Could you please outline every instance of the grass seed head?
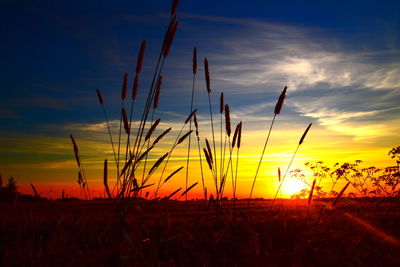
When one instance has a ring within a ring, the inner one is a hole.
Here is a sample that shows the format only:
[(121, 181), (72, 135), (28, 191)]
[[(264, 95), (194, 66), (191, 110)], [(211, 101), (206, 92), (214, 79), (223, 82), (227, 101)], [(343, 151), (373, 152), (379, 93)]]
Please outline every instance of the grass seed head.
[(154, 99), (154, 106), (153, 104), (154, 109), (158, 108), (159, 103), (160, 91), (163, 79), (163, 75), (160, 75), (158, 79), (157, 84), (156, 91)]
[(146, 45), (146, 40), (143, 40), (141, 44), (141, 45), (137, 61), (136, 68), (136, 74), (140, 73), (142, 70), (143, 61)]
[(210, 145), (207, 138), (205, 138), (207, 149), (207, 151), (210, 157), (211, 163), (213, 163), (213, 156), (212, 154)]
[(285, 86), (276, 104), (274, 112), (275, 112), (275, 115), (279, 115), (281, 110), (286, 96), (287, 86)]
[(209, 95), (211, 92), (210, 82), (210, 78), (208, 62), (207, 58), (204, 59), (204, 64), (205, 76), (207, 91)]
[(303, 134), (299, 142), (299, 144), (300, 146), (303, 142), (309, 130), (312, 125), (312, 124), (311, 122)]
[(278, 169), (278, 181), (281, 182), (281, 171), (279, 166)]
[(157, 137), (153, 143), (153, 146), (157, 144), (167, 133), (171, 131), (172, 127), (170, 127)]
[(175, 15), (176, 13), (177, 8), (179, 3), (179, 0), (173, 0), (171, 11), (171, 17)]
[(166, 57), (168, 56), (173, 40), (176, 33), (179, 22), (176, 21), (176, 16), (174, 16), (172, 21), (171, 22), (170, 27), (168, 30), (167, 34), (163, 48), (163, 56)]
[(168, 181), (170, 179), (181, 170), (183, 169), (183, 166), (182, 166), (176, 170), (169, 175), (164, 181), (164, 183)]
[(235, 146), (236, 142), (239, 132), (240, 127), (240, 123), (238, 123), (235, 129), (234, 136), (233, 134), (232, 148)]
[(168, 151), (167, 153), (163, 155), (163, 156), (159, 158), (151, 168), (148, 173), (148, 175), (152, 174), (158, 167), (168, 155), (169, 153)]
[(127, 116), (125, 108), (123, 106), (122, 110), (122, 114), (124, 126), (124, 128), (127, 134), (131, 133), (130, 132), (129, 122)]
[(145, 137), (145, 141), (147, 141), (151, 136), (154, 131), (158, 125), (160, 121), (160, 119), (157, 119), (150, 128), (148, 132)]
[(77, 144), (72, 134), (70, 134), (70, 137), (73, 144), (74, 151), (77, 152), (79, 151), (78, 148)]
[(189, 187), (183, 192), (181, 196), (184, 196), (186, 194), (199, 183), (197, 182), (195, 183)]
[(206, 160), (210, 169), (211, 171), (212, 169), (212, 161), (209, 154), (208, 153), (206, 148), (203, 148), (204, 153), (206, 158)]
[(222, 114), (224, 111), (224, 96), (223, 92), (221, 92), (220, 99), (220, 113)]
[(196, 74), (197, 72), (197, 48), (195, 47), (193, 51), (193, 61), (192, 59), (193, 65), (193, 74)]
[(142, 155), (138, 156), (140, 157), (135, 160), (135, 164), (139, 163), (150, 151), (151, 150), (154, 148), (154, 145), (153, 145), (149, 147), (146, 151), (142, 153)]
[(78, 167), (82, 166), (81, 165), (79, 156), (79, 152), (78, 147), (74, 138), (71, 133), (70, 137), (73, 144), (74, 153)]
[(168, 196), (167, 195), (166, 200), (170, 199), (170, 198), (180, 191), (182, 188), (180, 188), (176, 190)]
[(197, 111), (197, 109), (196, 109), (192, 111), (185, 121), (185, 124), (190, 121), (188, 120), (192, 120), (191, 119), (195, 114)]
[(178, 140), (177, 145), (183, 142), (193, 131), (194, 130), (191, 130), (188, 132)]
[(103, 98), (99, 89), (97, 88), (96, 90), (98, 98), (100, 105), (103, 105), (104, 103)]
[(125, 72), (123, 80), (123, 84), (121, 94), (121, 99), (123, 102), (126, 98), (127, 89), (128, 81), (128, 74), (126, 73)]
[(194, 122), (196, 131), (196, 135), (199, 139), (199, 131), (197, 117), (195, 113), (194, 115)]
[(132, 90), (132, 100), (135, 100), (137, 96), (139, 83), (139, 73), (136, 73), (135, 76), (134, 82)]
[(225, 126), (227, 135), (230, 137), (231, 133), (231, 128), (230, 113), (230, 109), (228, 104), (226, 104), (225, 107)]
[(241, 144), (241, 140), (242, 130), (242, 121), (240, 121), (240, 127), (239, 131), (237, 144), (237, 148), (240, 148)]
[(168, 39), (170, 36), (173, 29), (173, 27), (176, 22), (176, 15), (173, 15), (170, 21), (166, 32), (164, 38), (162, 48), (163, 53), (164, 51), (168, 41)]

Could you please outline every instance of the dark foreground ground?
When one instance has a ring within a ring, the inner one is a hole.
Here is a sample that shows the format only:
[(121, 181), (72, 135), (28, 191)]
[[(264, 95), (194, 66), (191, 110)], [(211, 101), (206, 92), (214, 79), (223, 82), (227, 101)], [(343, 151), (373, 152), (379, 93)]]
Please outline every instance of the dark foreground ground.
[(0, 203), (0, 266), (7, 266), (400, 266), (400, 245), (396, 239), (400, 239), (400, 203), (395, 201), (380, 202), (378, 206), (376, 201), (352, 201), (343, 199), (336, 209), (330, 210), (326, 209), (321, 214), (322, 202), (316, 202), (314, 207), (307, 209), (305, 202), (285, 201), (276, 205), (270, 210), (271, 202), (265, 201), (253, 201), (248, 208), (247, 202), (237, 202), (234, 210), (232, 201), (223, 204), (222, 214), (218, 215), (214, 206), (207, 209), (205, 203), (200, 201), (187, 203), (181, 202), (133, 203), (129, 206), (123, 203), (115, 204), (109, 202), (93, 201), (24, 203)]

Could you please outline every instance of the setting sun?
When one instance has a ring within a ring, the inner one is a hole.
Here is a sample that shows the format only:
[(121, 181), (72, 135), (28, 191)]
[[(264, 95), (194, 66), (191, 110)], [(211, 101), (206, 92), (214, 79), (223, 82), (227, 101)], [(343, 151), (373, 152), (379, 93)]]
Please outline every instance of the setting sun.
[(286, 198), (290, 198), (293, 194), (295, 194), (299, 192), (306, 187), (304, 183), (303, 183), (297, 179), (293, 178), (292, 178), (285, 180), (282, 185), (282, 197)]

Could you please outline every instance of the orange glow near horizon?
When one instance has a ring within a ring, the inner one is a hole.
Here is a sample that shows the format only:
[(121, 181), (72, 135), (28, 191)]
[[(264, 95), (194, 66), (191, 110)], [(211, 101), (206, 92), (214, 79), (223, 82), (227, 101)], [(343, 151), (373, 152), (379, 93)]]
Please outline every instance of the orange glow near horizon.
[[(17, 161), (7, 165), (0, 163), (0, 172), (3, 177), (3, 183), (10, 175), (16, 179), (21, 192), (32, 194), (30, 183), (34, 184), (45, 197), (60, 196), (63, 189), (68, 196), (80, 197), (79, 187), (77, 183), (77, 174), (78, 170), (69, 138), (43, 138), (29, 139), (30, 146), (20, 146), (20, 151), (37, 151), (46, 155), (36, 162), (27, 163)], [(304, 163), (322, 161), (331, 169), (335, 163), (353, 162), (357, 160), (363, 160), (362, 167), (374, 166), (381, 168), (394, 165), (393, 161), (387, 154), (397, 141), (394, 136), (385, 138), (372, 147), (369, 140), (355, 140), (350, 136), (343, 136), (316, 124), (310, 131), (304, 142), (299, 148), (290, 170), (298, 168), (303, 169), (307, 177), (307, 182), (311, 184), (312, 173)], [(253, 193), (253, 198), (273, 198), (278, 187), (277, 170), (280, 166), (283, 177), (306, 123), (296, 124), (295, 130), (284, 122), (278, 121), (273, 131), (262, 162)], [(81, 134), (77, 140), (81, 157), (90, 188), (94, 191), (93, 195), (97, 197), (104, 197), (103, 178), (103, 162), (106, 157), (109, 163), (108, 172), (110, 189), (114, 186), (116, 179), (116, 170), (110, 145), (105, 134), (95, 138)], [(237, 187), (237, 198), (248, 198), (265, 137), (265, 125), (253, 126), (247, 129), (244, 121), (244, 127), (239, 159)], [(161, 197), (168, 195), (179, 188), (185, 189), (187, 144), (187, 139), (174, 150), (164, 174), (163, 179), (180, 167), (185, 167), (180, 172), (163, 185), (159, 192)], [(189, 198), (203, 198), (201, 173), (198, 152), (195, 137), (192, 137), (192, 145), (189, 169), (189, 186), (198, 181), (198, 185), (189, 192)], [(304, 183), (299, 182), (288, 173), (278, 197), (286, 198), (306, 187)], [(162, 155), (169, 149), (177, 133), (171, 132), (149, 156), (148, 169)], [(203, 171), (205, 183), (208, 193), (215, 195), (215, 187), (211, 173), (208, 167), (203, 154), (201, 154)], [(232, 198), (232, 173), (229, 169), (224, 194), (227, 198)], [(147, 183), (158, 183), (163, 165), (161, 166)], [(321, 183), (326, 192), (330, 190), (331, 182), (329, 178)], [(236, 147), (232, 153), (233, 174), (236, 169)], [(66, 160), (58, 160), (52, 157), (50, 153), (56, 153), (63, 156)], [(334, 188), (337, 192), (344, 185), (345, 181), (339, 181)], [(160, 124), (157, 134), (168, 127), (168, 123)], [(220, 168), (219, 144), (217, 141), (217, 163)], [(203, 129), (204, 133), (210, 133), (205, 119)], [(142, 176), (141, 166), (137, 173), (138, 181)], [(145, 189), (151, 193), (155, 190), (155, 185)], [(210, 141), (213, 137), (209, 134), (201, 137), (202, 141), (206, 136)], [(349, 187), (347, 192), (356, 192), (353, 188)], [(229, 157), (227, 153), (225, 167)]]
[[(76, 181), (77, 164), (72, 159), (66, 163), (59, 163), (46, 169), (45, 163), (28, 173), (20, 169), (13, 176), (17, 179), (20, 192), (28, 194), (33, 194), (29, 183), (33, 183), (41, 195), (48, 198), (61, 198), (61, 192), (65, 189), (65, 195), (71, 197), (80, 197), (79, 187)], [(278, 153), (279, 147), (271, 146), (270, 153), (265, 155), (255, 186), (253, 197), (258, 198), (273, 198), (278, 187), (277, 168), (280, 167), (283, 176), (293, 152), (289, 150), (284, 154)], [(341, 153), (333, 150), (331, 154), (323, 154), (316, 158), (317, 152), (312, 152), (316, 142), (312, 142), (300, 149), (290, 169), (302, 168), (305, 174), (309, 176), (308, 181), (312, 181), (312, 173), (303, 164), (308, 161), (315, 162), (322, 159), (330, 168), (337, 162), (353, 162), (357, 159), (363, 158), (362, 152), (354, 153)], [(248, 198), (259, 156), (255, 151), (261, 148), (249, 148), (243, 147), (239, 161), (237, 192), (237, 198)], [(102, 160), (86, 161), (84, 152), (87, 148), (83, 146), (81, 150), (90, 189), (94, 197), (104, 197)], [(203, 197), (201, 179), (201, 174), (197, 151), (193, 149), (189, 170), (189, 185), (198, 182), (197, 186), (189, 192), (189, 199)], [(288, 172), (277, 198), (289, 198), (308, 186), (296, 178), (291, 177)], [(183, 170), (162, 186), (159, 192), (160, 198), (167, 195), (179, 188), (183, 188), (173, 199), (180, 196), (185, 188), (185, 167)], [(387, 149), (380, 149), (379, 153), (363, 152), (370, 157), (363, 163), (365, 167), (373, 165), (379, 167), (390, 166), (391, 158), (382, 159), (387, 153)], [(186, 166), (186, 159), (182, 154), (187, 149), (183, 147), (172, 157), (165, 171), (164, 178), (181, 166)], [(212, 194), (215, 196), (215, 187), (210, 171), (203, 158), (203, 171), (208, 195)], [(110, 189), (114, 187), (116, 170), (111, 161), (109, 167), (109, 183)], [(225, 187), (224, 196), (232, 198), (232, 180), (230, 172)], [(327, 191), (332, 186), (328, 177), (321, 185)], [(161, 171), (157, 171), (153, 178), (148, 182), (157, 184)], [(344, 181), (339, 181), (335, 188), (336, 192), (344, 185)], [(145, 188), (151, 196), (156, 187)], [(348, 192), (356, 192), (353, 188), (349, 187)], [(245, 154), (246, 149), (254, 153)], [(3, 171), (3, 182), (7, 177)], [(234, 168), (237, 159), (233, 158)], [(154, 159), (149, 162), (151, 166)], [(376, 160), (372, 161), (375, 154)], [(143, 172), (139, 170), (139, 175)], [(35, 179), (29, 178), (37, 176)]]

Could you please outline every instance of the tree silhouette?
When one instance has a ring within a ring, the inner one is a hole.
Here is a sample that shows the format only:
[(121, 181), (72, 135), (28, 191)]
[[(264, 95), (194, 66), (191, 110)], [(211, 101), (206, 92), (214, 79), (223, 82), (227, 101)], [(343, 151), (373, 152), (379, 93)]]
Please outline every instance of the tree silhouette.
[(7, 180), (7, 184), (4, 186), (2, 186), (2, 181), (0, 184), (1, 185), (0, 190), (0, 201), (10, 201), (14, 199), (21, 194), (17, 191), (16, 181), (12, 176)]

